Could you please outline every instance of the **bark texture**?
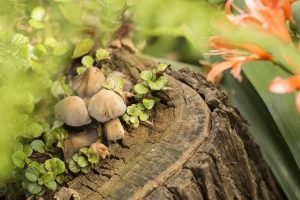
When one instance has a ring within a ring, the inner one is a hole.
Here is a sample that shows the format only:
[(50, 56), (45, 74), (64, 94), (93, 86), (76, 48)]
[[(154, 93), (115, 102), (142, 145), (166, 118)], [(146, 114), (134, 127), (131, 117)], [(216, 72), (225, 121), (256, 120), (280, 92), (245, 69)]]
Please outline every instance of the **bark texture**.
[[(142, 125), (137, 129), (127, 133), (122, 143), (110, 144), (111, 157), (103, 161), (89, 174), (77, 176), (68, 182), (69, 187), (78, 191), (82, 199), (96, 200), (103, 199), (114, 199), (118, 200), (137, 199), (157, 200), (162, 199), (187, 199), (191, 200), (212, 199), (286, 199), (262, 157), (259, 148), (250, 135), (245, 119), (241, 116), (238, 110), (229, 103), (226, 94), (218, 90), (201, 75), (185, 69), (179, 72), (169, 71), (169, 84), (172, 89), (157, 94), (163, 99), (157, 107), (151, 119), (154, 125), (151, 127)], [(121, 50), (114, 50), (112, 60), (108, 65), (113, 68), (121, 66), (133, 76), (138, 77), (139, 72), (144, 69), (153, 66), (153, 62)]]

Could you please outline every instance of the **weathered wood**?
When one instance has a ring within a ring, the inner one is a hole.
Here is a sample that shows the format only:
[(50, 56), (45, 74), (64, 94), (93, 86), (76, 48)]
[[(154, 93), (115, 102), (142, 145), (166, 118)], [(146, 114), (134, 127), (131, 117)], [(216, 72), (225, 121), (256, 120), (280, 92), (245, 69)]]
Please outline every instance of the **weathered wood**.
[[(122, 143), (110, 144), (111, 157), (103, 161), (91, 173), (78, 176), (68, 183), (70, 187), (78, 191), (82, 199), (150, 199), (229, 199), (281, 199), (285, 198), (262, 157), (258, 147), (250, 135), (245, 121), (236, 108), (230, 105), (226, 95), (207, 82), (204, 77), (197, 73), (193, 73), (188, 70), (183, 70), (179, 73), (171, 71), (168, 79), (172, 90), (165, 91), (158, 94), (162, 99), (162, 103), (157, 106), (152, 118), (154, 127), (141, 126), (137, 129), (127, 133)], [(113, 51), (113, 60), (111, 66), (123, 67), (135, 77), (142, 69), (152, 66), (152, 62), (122, 51)]]

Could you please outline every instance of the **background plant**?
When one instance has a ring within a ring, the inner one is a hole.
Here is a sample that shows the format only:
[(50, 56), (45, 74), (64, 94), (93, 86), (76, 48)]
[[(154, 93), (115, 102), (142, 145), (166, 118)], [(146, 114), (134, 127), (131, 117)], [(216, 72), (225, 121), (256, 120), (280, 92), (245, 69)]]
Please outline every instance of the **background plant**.
[(73, 156), (67, 161), (68, 165), (68, 168), (71, 172), (76, 173), (82, 172), (83, 173), (88, 173), (91, 169), (91, 168), (95, 166), (95, 164), (99, 162), (99, 154), (93, 151), (92, 150), (92, 149), (86, 147), (82, 147), (79, 151), (78, 153), (73, 154)]
[(155, 103), (160, 100), (159, 98), (154, 96), (152, 92), (163, 90), (167, 82), (167, 78), (163, 74), (167, 69), (170, 66), (166, 64), (159, 64), (159, 66), (153, 67), (151, 71), (145, 70), (140, 73), (140, 76), (143, 82), (137, 83), (134, 87), (135, 96), (134, 97), (138, 103), (134, 103), (127, 107), (127, 111), (122, 117), (123, 121), (130, 125), (132, 125), (136, 129), (139, 125), (140, 121), (148, 121), (150, 114), (150, 110), (154, 107)]

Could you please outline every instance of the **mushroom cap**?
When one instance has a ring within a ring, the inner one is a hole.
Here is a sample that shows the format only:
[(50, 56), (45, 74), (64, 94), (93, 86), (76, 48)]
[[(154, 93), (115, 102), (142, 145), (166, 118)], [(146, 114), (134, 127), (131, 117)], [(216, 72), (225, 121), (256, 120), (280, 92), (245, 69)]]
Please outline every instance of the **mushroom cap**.
[(104, 124), (104, 131), (106, 135), (107, 139), (108, 140), (113, 141), (121, 139), (124, 137), (124, 132), (125, 132), (123, 127), (118, 117), (114, 119), (109, 121)]
[(101, 90), (95, 95), (90, 99), (88, 106), (88, 111), (90, 115), (98, 121), (103, 123), (115, 118), (116, 118), (122, 115), (126, 112), (126, 105), (122, 97), (113, 91), (109, 90)]
[(55, 118), (61, 121), (70, 126), (74, 126), (76, 127), (88, 124), (92, 121), (88, 113), (84, 100), (77, 96), (70, 96), (65, 98), (59, 102), (55, 105)]
[(107, 79), (109, 80), (111, 78), (116, 78), (118, 77), (123, 78), (124, 82), (123, 89), (124, 91), (128, 91), (128, 92), (132, 89), (133, 85), (133, 84), (128, 76), (127, 76), (123, 73), (119, 71), (115, 71), (111, 72), (111, 73), (107, 75)]
[(72, 89), (81, 97), (90, 97), (97, 93), (101, 88), (101, 85), (104, 80), (105, 82), (105, 77), (102, 71), (99, 69), (95, 67), (90, 67), (92, 68), (89, 68), (81, 75), (75, 79), (72, 85)]

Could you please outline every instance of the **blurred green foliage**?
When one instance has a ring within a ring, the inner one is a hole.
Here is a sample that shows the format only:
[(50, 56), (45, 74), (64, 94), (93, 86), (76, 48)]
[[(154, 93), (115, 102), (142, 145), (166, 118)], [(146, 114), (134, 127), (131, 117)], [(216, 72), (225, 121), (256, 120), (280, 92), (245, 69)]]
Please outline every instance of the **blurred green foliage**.
[(121, 0), (111, 1), (107, 0), (93, 1), (47, 0), (43, 1), (15, 0), (1, 0), (0, 15), (0, 107), (1, 114), (0, 119), (0, 181), (4, 178), (10, 177), (11, 160), (9, 155), (12, 153), (11, 143), (21, 138), (22, 139), (38, 137), (44, 132), (49, 129), (49, 123), (53, 122), (52, 115), (52, 110), (54, 98), (60, 98), (70, 94), (63, 78), (56, 79), (59, 72), (64, 70), (70, 60), (72, 54), (76, 44), (80, 41), (85, 38), (94, 42), (99, 46), (104, 46), (109, 40), (120, 25), (121, 21), (120, 19), (126, 5), (126, 0)]

